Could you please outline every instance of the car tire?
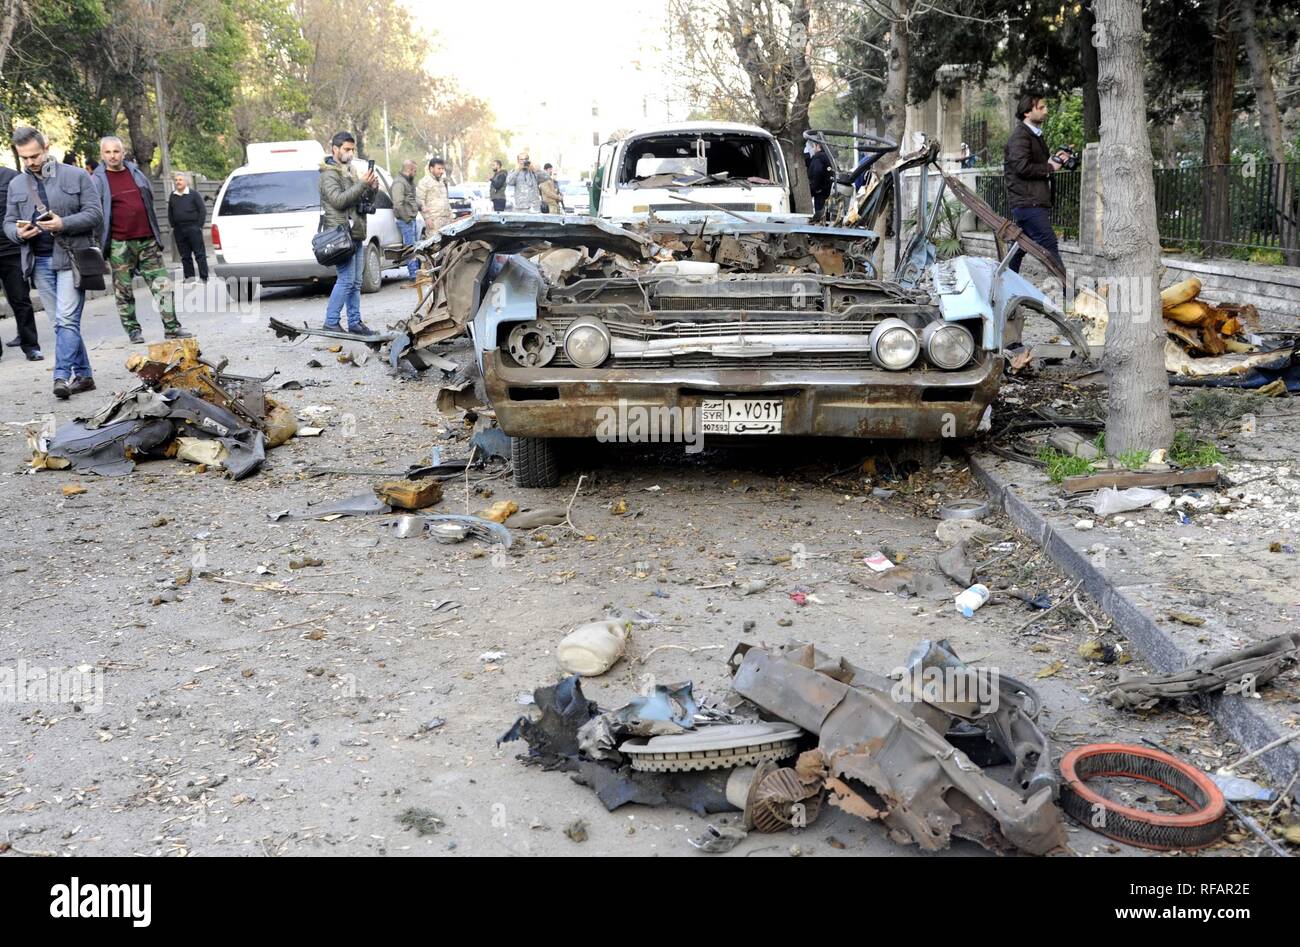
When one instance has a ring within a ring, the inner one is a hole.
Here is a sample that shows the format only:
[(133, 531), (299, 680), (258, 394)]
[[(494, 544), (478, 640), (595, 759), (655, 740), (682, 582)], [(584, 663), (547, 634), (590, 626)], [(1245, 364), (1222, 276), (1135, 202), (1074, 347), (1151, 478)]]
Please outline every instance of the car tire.
[(511, 453), (514, 482), (516, 486), (523, 488), (545, 488), (554, 487), (559, 484), (559, 468), (553, 443), (550, 439), (531, 437), (511, 437)]
[(235, 277), (229, 277), (224, 280), (228, 297), (234, 304), (241, 305), (251, 301), (255, 292), (251, 280)]
[(364, 267), (360, 292), (368, 294), (378, 292), (382, 286), (383, 272), (383, 259), (381, 250), (376, 242), (372, 242), (367, 245), (365, 253)]

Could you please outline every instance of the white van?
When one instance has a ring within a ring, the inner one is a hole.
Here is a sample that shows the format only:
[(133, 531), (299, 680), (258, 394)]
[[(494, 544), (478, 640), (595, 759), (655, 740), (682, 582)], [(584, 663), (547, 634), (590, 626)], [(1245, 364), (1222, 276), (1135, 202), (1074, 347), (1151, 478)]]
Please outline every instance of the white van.
[(772, 134), (756, 126), (723, 122), (690, 122), (670, 124), (637, 130), (620, 141), (602, 146), (598, 161), (601, 177), (597, 216), (610, 219), (642, 217), (652, 213), (660, 217), (725, 213), (790, 215), (789, 178), (781, 149)]
[[(217, 195), (211, 221), (215, 276), (226, 280), (234, 295), (247, 292), (255, 278), (263, 286), (333, 283), (335, 270), (317, 263), (310, 244), (320, 222), (319, 169), (327, 153), (319, 141), (307, 140), (248, 144), (246, 165), (231, 173)], [(391, 199), (391, 179), (382, 168), (375, 166), (381, 185), (375, 199), (377, 211), (367, 217), (367, 246), (361, 292), (374, 293), (381, 287), (383, 269), (401, 255), (403, 246)]]

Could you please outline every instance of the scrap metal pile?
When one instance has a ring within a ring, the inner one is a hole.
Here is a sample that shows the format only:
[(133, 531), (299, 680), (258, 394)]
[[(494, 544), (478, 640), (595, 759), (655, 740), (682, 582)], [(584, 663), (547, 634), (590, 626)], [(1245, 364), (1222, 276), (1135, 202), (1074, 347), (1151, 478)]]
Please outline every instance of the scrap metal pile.
[(263, 379), (224, 374), (225, 361), (215, 364), (204, 360), (195, 339), (152, 343), (146, 356), (132, 355), (126, 367), (142, 380), (138, 386), (120, 395), (93, 416), (74, 420), (51, 432), (28, 431), (34, 469), (69, 469), (107, 476), (121, 476), (133, 472), (137, 459), (174, 458), (225, 470), (236, 480), (254, 473), (265, 460), (265, 450), (276, 447), (294, 436), (298, 426), (291, 411), (264, 395)]
[[(540, 717), (522, 716), (499, 742), (524, 739), (530, 747), (523, 762), (572, 773), (575, 781), (592, 788), (609, 811), (628, 803), (679, 805), (701, 813), (741, 812), (741, 826), (715, 827), (696, 846), (718, 852), (741, 840), (747, 831), (774, 832), (810, 824), (825, 803), (866, 820), (882, 823), (893, 840), (931, 850), (947, 848), (953, 836), (974, 841), (992, 851), (1043, 854), (1067, 849), (1049, 741), (1035, 723), (1042, 703), (1034, 690), (1023, 682), (965, 666), (946, 641), (921, 641), (898, 677), (886, 678), (800, 642), (774, 648), (740, 645), (730, 658), (734, 692), (723, 707), (701, 707), (689, 683), (659, 688), (615, 711), (604, 712), (584, 696), (577, 675), (534, 692)], [(1003, 768), (1002, 782), (985, 768)]]

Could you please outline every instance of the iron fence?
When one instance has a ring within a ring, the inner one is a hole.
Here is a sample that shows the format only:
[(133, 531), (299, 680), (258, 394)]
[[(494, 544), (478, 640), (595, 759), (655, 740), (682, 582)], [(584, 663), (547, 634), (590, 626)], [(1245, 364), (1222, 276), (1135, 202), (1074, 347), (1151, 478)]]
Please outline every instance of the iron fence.
[[(1286, 264), (1300, 265), (1300, 162), (1272, 163), (1248, 161), (1225, 165), (1154, 169), (1154, 177), (1158, 230), (1163, 246), (1218, 256), (1240, 255), (1253, 251), (1278, 251)], [(1059, 234), (1069, 237), (1078, 235), (1081, 172), (1054, 173), (1055, 197), (1051, 222)], [(979, 195), (1003, 216), (1010, 216), (1002, 173), (980, 170), (975, 187)]]

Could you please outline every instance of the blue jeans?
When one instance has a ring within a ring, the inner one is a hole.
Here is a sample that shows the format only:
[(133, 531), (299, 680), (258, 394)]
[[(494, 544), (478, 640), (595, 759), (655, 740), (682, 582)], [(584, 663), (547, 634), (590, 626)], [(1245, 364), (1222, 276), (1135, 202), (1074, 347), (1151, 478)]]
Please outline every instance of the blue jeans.
[(53, 375), (55, 380), (69, 381), (74, 377), (92, 377), (92, 372), (80, 329), (81, 318), (85, 300), (85, 292), (74, 288), (74, 277), (71, 269), (55, 271), (50, 256), (37, 256), (35, 260), (34, 281), (46, 311), (50, 316), (55, 332), (55, 361)]
[(354, 241), (354, 251), (350, 259), (336, 267), (337, 278), (329, 298), (325, 318), (325, 329), (340, 329), (340, 317), (345, 304), (348, 312), (348, 326), (350, 330), (359, 327), (362, 323), (360, 304), (360, 288), (364, 266), (365, 246), (361, 241)]
[[(1050, 209), (1041, 207), (1031, 208), (1012, 208), (1011, 215), (1013, 222), (1020, 226), (1028, 237), (1052, 255), (1064, 271), (1064, 264), (1059, 254), (1057, 239), (1050, 221)], [(1008, 267), (1013, 271), (1018, 273), (1025, 255), (1024, 251), (1018, 251)]]
[[(403, 241), (404, 246), (412, 246), (416, 243), (417, 223), (415, 219), (409, 222), (397, 220), (397, 225)], [(419, 270), (420, 264), (417, 259), (413, 258), (407, 263), (409, 276), (415, 279)]]

